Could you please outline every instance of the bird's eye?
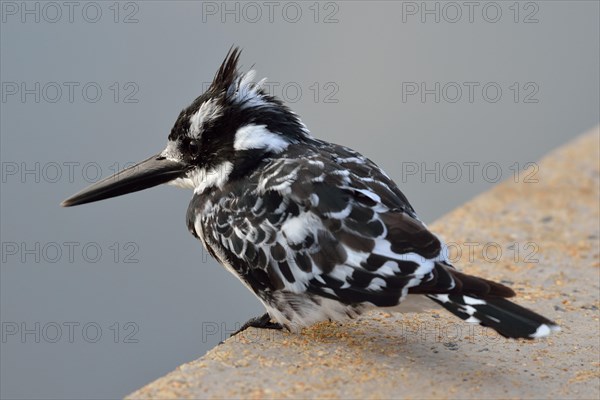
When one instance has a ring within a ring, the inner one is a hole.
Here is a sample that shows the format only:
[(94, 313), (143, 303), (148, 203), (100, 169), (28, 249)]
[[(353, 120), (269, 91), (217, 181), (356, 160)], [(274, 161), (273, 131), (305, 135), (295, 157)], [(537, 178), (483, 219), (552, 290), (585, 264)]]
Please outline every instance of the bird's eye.
[(198, 155), (199, 153), (200, 148), (199, 141), (197, 140), (191, 139), (193, 140), (190, 140), (187, 147), (188, 147), (188, 153), (194, 157)]

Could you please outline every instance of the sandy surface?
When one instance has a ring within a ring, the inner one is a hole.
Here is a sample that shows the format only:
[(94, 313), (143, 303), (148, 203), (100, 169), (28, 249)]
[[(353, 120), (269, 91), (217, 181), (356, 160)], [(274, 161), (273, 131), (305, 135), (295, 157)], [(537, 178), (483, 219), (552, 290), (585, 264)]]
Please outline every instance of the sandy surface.
[[(131, 394), (129, 398), (399, 398), (557, 398), (600, 399), (600, 259), (599, 127), (550, 154), (538, 163), (539, 168), (533, 176), (539, 182), (517, 183), (512, 179), (481, 195), (432, 224), (431, 229), (463, 251), (457, 265), (464, 271), (504, 282), (518, 291), (517, 302), (532, 308), (559, 323), (563, 330), (545, 341), (505, 340), (490, 330), (465, 323), (442, 310), (424, 314), (394, 314), (374, 312), (344, 323), (323, 323), (304, 330), (301, 334), (251, 329), (208, 352), (204, 357), (181, 366), (174, 371)], [(503, 254), (497, 257), (498, 246)]]

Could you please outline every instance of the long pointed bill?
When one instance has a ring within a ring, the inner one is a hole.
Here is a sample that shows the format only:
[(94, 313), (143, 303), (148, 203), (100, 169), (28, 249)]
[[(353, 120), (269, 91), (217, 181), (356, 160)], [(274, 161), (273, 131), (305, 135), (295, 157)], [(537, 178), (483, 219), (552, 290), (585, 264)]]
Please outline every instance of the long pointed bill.
[(183, 163), (166, 159), (159, 154), (157, 154), (98, 182), (81, 191), (62, 202), (61, 205), (66, 207), (88, 203), (122, 195), (152, 187), (175, 179), (183, 175), (188, 167)]

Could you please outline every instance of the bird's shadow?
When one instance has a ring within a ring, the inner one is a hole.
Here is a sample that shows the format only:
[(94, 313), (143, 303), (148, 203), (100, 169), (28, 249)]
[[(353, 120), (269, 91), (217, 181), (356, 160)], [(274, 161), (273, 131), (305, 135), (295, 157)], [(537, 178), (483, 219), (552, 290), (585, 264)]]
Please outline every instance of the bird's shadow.
[(273, 341), (276, 346), (284, 346), (286, 352), (297, 350), (299, 362), (308, 355), (312, 361), (316, 355), (325, 362), (328, 367), (335, 368), (337, 361), (342, 362), (349, 360), (355, 370), (378, 368), (380, 374), (396, 380), (399, 371), (405, 371), (408, 376), (419, 377), (420, 384), (429, 379), (432, 385), (439, 387), (444, 384), (454, 387), (464, 385), (484, 387), (486, 393), (507, 394), (507, 388), (524, 385), (534, 386), (535, 367), (531, 371), (521, 366), (528, 361), (530, 350), (539, 348), (530, 341), (505, 339), (489, 329), (464, 323), (432, 316), (415, 318), (411, 315), (383, 317), (377, 314), (344, 323), (328, 322), (320, 323), (296, 332), (250, 329), (229, 340), (240, 340), (249, 343), (259, 341), (266, 346), (268, 341)]

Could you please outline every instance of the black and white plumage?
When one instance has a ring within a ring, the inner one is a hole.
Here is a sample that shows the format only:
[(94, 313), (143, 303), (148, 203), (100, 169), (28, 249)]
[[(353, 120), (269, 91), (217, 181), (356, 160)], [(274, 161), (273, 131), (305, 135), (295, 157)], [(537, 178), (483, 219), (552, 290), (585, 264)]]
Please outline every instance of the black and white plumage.
[(233, 49), (228, 55), (207, 91), (181, 112), (170, 134), (167, 149), (142, 163), (144, 172), (128, 169), (120, 173), (118, 183), (111, 176), (63, 202), (67, 206), (94, 201), (164, 183), (195, 189), (187, 214), (188, 228), (204, 245), (213, 256), (255, 293), (267, 309), (268, 317), (253, 321), (252, 325), (266, 326), (270, 319), (290, 329), (296, 329), (324, 320), (338, 320), (355, 316), (372, 307), (401, 307), (408, 303), (440, 305), (466, 321), (492, 327), (503, 336), (517, 338), (539, 338), (559, 329), (555, 323), (507, 300), (515, 294), (506, 286), (459, 272), (446, 260), (444, 244), (419, 219), (413, 208), (392, 180), (374, 163), (352, 149), (316, 139), (294, 113), (253, 81), (253, 72), (238, 73), (239, 50)]

